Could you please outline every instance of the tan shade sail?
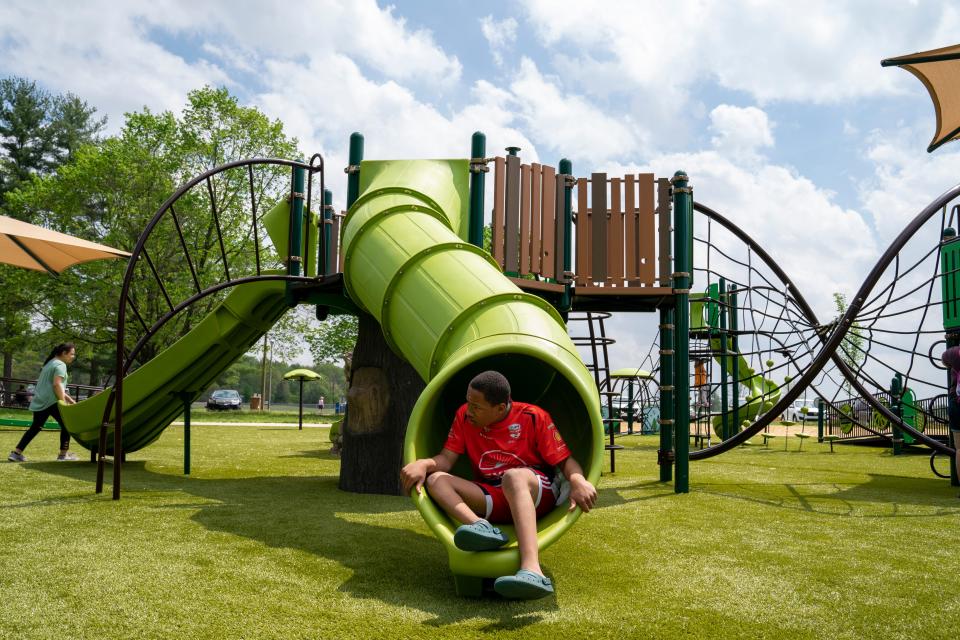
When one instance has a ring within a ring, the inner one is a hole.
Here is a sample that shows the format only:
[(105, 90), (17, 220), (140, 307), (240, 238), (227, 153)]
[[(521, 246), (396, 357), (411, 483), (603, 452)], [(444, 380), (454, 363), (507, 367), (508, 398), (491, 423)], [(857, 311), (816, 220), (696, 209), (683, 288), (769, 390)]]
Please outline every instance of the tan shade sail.
[(927, 151), (931, 152), (945, 143), (960, 137), (960, 44), (947, 47), (886, 59), (881, 62), (882, 66), (899, 66), (913, 74), (924, 84), (933, 102), (936, 114), (936, 131)]
[(127, 252), (47, 229), (5, 216), (0, 216), (0, 262), (23, 268), (48, 272), (54, 275), (75, 264), (100, 259), (130, 256)]

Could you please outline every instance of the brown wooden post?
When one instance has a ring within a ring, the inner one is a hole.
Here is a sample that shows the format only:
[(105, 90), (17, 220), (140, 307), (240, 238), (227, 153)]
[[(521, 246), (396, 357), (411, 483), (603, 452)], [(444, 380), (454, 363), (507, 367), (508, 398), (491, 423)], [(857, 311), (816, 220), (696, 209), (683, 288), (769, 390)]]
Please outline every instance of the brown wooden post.
[(639, 194), (638, 223), (637, 228), (638, 276), (643, 286), (651, 287), (655, 286), (656, 274), (655, 264), (656, 254), (656, 243), (654, 174), (639, 174), (638, 179)]
[(607, 238), (608, 215), (607, 206), (607, 175), (603, 173), (593, 173), (591, 177), (591, 201), (592, 218), (591, 222), (592, 266), (591, 278), (593, 282), (601, 283), (607, 280), (607, 248), (606, 244)]
[(519, 244), (521, 177), (521, 159), (513, 154), (506, 157), (506, 190), (504, 237), (504, 271), (516, 275), (519, 271)]
[(530, 274), (531, 216), (531, 205), (530, 201), (531, 187), (531, 166), (524, 164), (521, 169), (520, 210), (519, 251), (519, 265), (518, 272), (520, 276)]
[(670, 184), (669, 179), (661, 178), (657, 180), (657, 212), (659, 227), (659, 281), (661, 287), (670, 287), (672, 282), (672, 267), (671, 232), (672, 228), (671, 217), (671, 208), (672, 198), (670, 194)]
[(627, 286), (638, 286), (639, 261), (637, 233), (636, 184), (635, 176), (631, 174), (625, 176), (624, 203), (625, 258), (625, 275), (627, 282)]
[(541, 209), (542, 176), (541, 165), (537, 163), (530, 163), (531, 179), (530, 208), (531, 215), (530, 224), (531, 241), (530, 246), (531, 272), (542, 276), (542, 237), (543, 231)]
[(504, 238), (503, 233), (505, 213), (504, 209), (505, 183), (506, 170), (504, 157), (496, 157), (494, 161), (495, 172), (494, 179), (494, 205), (492, 219), (492, 240), (491, 253), (502, 269), (504, 268)]
[(558, 219), (556, 213), (557, 196), (554, 185), (557, 178), (554, 167), (544, 165), (541, 170), (543, 187), (541, 203), (542, 255), (542, 273), (544, 277), (556, 279), (558, 272), (555, 267), (556, 261), (555, 256), (562, 255), (562, 251), (556, 253), (555, 246), (556, 232), (558, 225), (562, 225), (562, 216)]
[(577, 181), (577, 190), (578, 206), (576, 230), (576, 261), (577, 265), (576, 276), (576, 285), (583, 286), (591, 281), (592, 266), (591, 253), (592, 244), (590, 239), (592, 227), (590, 210), (587, 205), (588, 201), (588, 180), (580, 177)]
[(622, 178), (613, 178), (610, 182), (610, 205), (608, 243), (608, 272), (607, 281), (618, 287), (623, 287), (624, 271), (624, 226), (622, 202)]

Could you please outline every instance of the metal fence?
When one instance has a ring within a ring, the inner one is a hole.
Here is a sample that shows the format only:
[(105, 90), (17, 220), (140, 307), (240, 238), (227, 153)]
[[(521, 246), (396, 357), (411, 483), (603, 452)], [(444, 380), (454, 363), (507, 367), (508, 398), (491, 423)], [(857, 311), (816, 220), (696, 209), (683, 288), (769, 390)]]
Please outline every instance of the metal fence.
[[(33, 379), (27, 379), (0, 377), (0, 406), (7, 408), (28, 408), (34, 394), (34, 388), (37, 381)], [(104, 387), (76, 384), (68, 384), (66, 388), (68, 394), (78, 401), (83, 400), (102, 391)]]
[[(875, 437), (879, 434), (885, 436), (892, 436), (892, 427), (889, 421), (861, 397), (827, 404), (823, 407), (824, 419), (824, 435), (837, 436), (837, 440)], [(945, 393), (931, 398), (917, 400), (913, 403), (903, 402), (902, 412), (905, 421), (929, 436), (947, 438), (949, 434), (948, 411), (948, 400)], [(886, 392), (877, 392), (873, 394), (885, 407), (891, 404), (890, 394)], [(906, 436), (908, 443), (910, 439)]]

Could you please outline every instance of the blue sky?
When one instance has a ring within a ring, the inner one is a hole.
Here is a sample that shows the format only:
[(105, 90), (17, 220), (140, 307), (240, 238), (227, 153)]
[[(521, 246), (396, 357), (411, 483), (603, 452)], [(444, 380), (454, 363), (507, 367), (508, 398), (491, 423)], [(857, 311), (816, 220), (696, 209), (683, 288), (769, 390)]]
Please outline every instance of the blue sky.
[(903, 70), (880, 68), (881, 58), (953, 44), (960, 29), (960, 10), (951, 2), (761, 2), (611, 2), (524, 0), (513, 2), (426, 2), (318, 1), (294, 5), (276, 2), (31, 2), (9, 1), (0, 6), (0, 74), (31, 77), (53, 92), (74, 91), (108, 116), (111, 131), (121, 126), (125, 110), (182, 108), (187, 91), (206, 84), (225, 85), (243, 101), (281, 119), (307, 155), (319, 150), (333, 167), (345, 166), (347, 137), (356, 129), (366, 135), (368, 157), (447, 157), (467, 155), (471, 131), (485, 130), (490, 154), (511, 144), (523, 147), (523, 157), (550, 163), (569, 156), (577, 173), (652, 170), (665, 176), (682, 167), (689, 172), (698, 199), (727, 214), (768, 247), (811, 300), (828, 310), (830, 291), (852, 292), (892, 237), (929, 201), (957, 181), (958, 153), (949, 145), (931, 155), (924, 152), (934, 129), (934, 113), (923, 86)]

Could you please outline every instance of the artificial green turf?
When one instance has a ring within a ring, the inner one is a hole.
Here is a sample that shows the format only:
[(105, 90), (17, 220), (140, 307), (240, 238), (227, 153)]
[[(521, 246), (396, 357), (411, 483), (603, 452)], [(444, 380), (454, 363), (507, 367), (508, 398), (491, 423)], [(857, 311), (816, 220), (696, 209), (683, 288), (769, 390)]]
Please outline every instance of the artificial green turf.
[[(926, 455), (891, 456), (885, 451), (871, 449), (806, 442), (802, 453), (753, 445), (691, 466), (691, 494), (679, 495), (657, 480), (656, 437), (623, 437), (627, 448), (617, 454), (617, 474), (602, 478), (599, 506), (541, 557), (557, 588), (557, 596), (537, 602), (456, 598), (443, 551), (407, 498), (347, 494), (336, 489), (339, 461), (328, 454), (327, 430), (230, 426), (193, 429), (192, 477), (182, 476), (182, 430), (172, 426), (157, 443), (132, 455), (124, 468), (124, 494), (119, 503), (93, 493), (94, 466), (87, 463), (55, 463), (56, 434), (41, 433), (26, 454), (39, 462), (0, 465), (0, 543), (4, 565), (0, 580), (0, 638), (512, 638), (953, 638), (960, 627), (957, 568), (960, 553), (960, 490), (929, 474)], [(0, 452), (11, 449), (20, 432), (0, 430)]]

